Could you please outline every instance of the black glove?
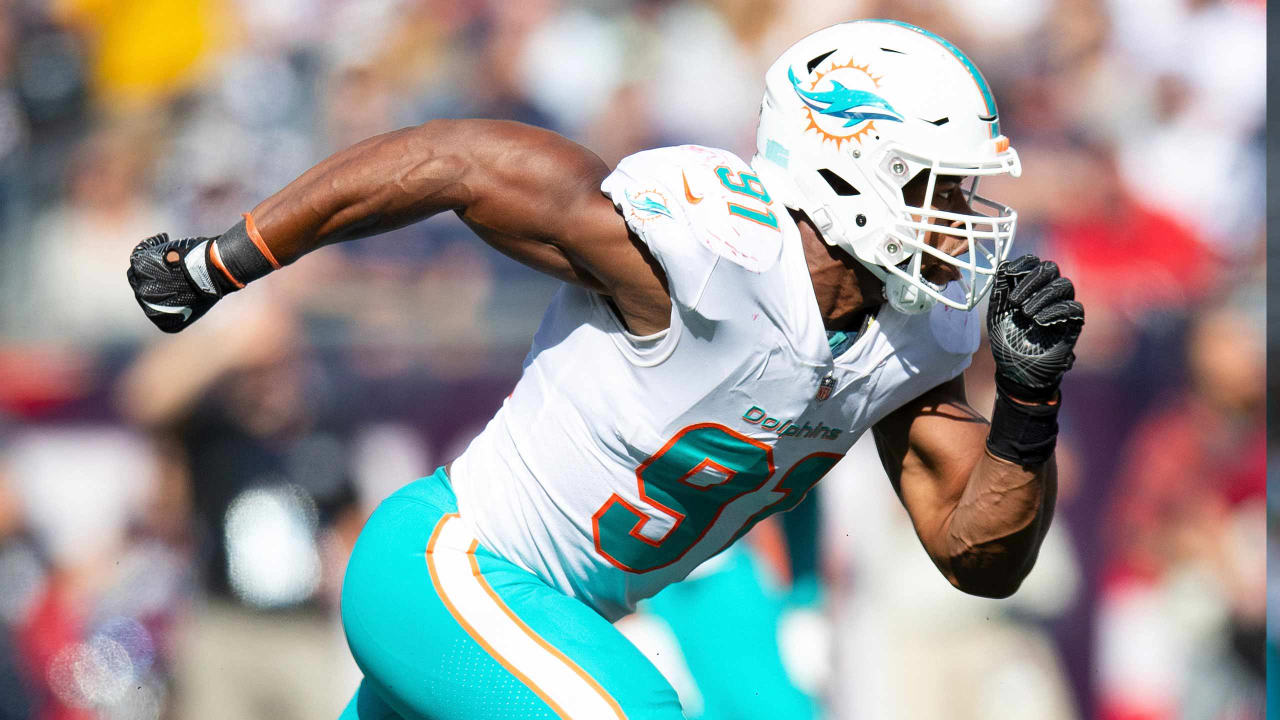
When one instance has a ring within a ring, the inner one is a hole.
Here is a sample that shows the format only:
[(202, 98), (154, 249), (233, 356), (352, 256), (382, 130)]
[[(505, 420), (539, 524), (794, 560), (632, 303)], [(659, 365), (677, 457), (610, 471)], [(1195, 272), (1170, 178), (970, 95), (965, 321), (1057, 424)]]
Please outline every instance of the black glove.
[(143, 311), (160, 330), (175, 334), (200, 318), (224, 295), (237, 289), (225, 275), (214, 267), (209, 258), (213, 238), (199, 237), (171, 240), (162, 232), (139, 243), (131, 253), (127, 278)]
[(1072, 367), (1075, 359), (1073, 348), (1084, 324), (1084, 308), (1074, 297), (1074, 287), (1070, 280), (1059, 276), (1058, 266), (1052, 261), (1043, 261), (1032, 255), (1025, 255), (1014, 260), (1002, 262), (998, 268), (987, 316), (991, 349), (996, 363), (996, 382), (999, 389), (1014, 399), (1031, 403), (1045, 403), (1053, 400), (1063, 375)]

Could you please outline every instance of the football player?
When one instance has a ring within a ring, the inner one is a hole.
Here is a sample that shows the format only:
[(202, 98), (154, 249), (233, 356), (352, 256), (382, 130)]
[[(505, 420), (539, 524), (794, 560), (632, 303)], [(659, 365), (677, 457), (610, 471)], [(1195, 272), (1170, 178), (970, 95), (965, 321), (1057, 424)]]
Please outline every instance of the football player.
[[(327, 159), (266, 200), (220, 237), (148, 238), (132, 251), (128, 278), (145, 313), (164, 331), (176, 333), (201, 317), (222, 297), (326, 244), (372, 235), (449, 210), (501, 252), (564, 281), (541, 322), (515, 392), (459, 458), (385, 500), (364, 528), (346, 571), (342, 613), (349, 646), (366, 677), (343, 718), (681, 718), (677, 696), (650, 663), (609, 623), (730, 544), (761, 518), (793, 507), (868, 429), (927, 553), (947, 580), (964, 592), (996, 598), (1012, 594), (1031, 568), (1053, 514), (1059, 387), (1083, 324), (1083, 310), (1054, 264), (1029, 256), (1006, 262), (1017, 221), (1013, 209), (977, 194), (981, 177), (1021, 172), (1018, 157), (1003, 134), (991, 90), (973, 63), (951, 43), (917, 26), (863, 19), (820, 30), (787, 50), (768, 71), (755, 157), (748, 163), (724, 150), (686, 145), (637, 153), (610, 170), (591, 152), (552, 132), (495, 120), (434, 121), (369, 139)], [(987, 318), (1000, 390), (990, 423), (966, 402), (962, 374), (980, 340), (976, 307), (990, 290)]]

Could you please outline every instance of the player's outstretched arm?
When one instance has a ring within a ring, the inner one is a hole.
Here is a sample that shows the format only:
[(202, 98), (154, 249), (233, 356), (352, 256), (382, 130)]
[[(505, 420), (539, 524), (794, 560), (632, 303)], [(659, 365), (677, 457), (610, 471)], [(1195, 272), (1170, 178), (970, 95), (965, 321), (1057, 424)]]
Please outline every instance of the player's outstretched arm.
[(1057, 265), (1026, 256), (1000, 266), (988, 313), (988, 324), (996, 367), (997, 401), (990, 424), (967, 403), (962, 376), (941, 385), (887, 416), (872, 429), (882, 461), (930, 557), (951, 583), (969, 594), (1004, 598), (1014, 593), (1033, 566), (1053, 515), (1057, 482), (1053, 452), (1056, 440), (1060, 380), (1075, 359), (1072, 350), (1083, 326), (1084, 314), (1069, 280), (1059, 277)]
[(624, 222), (598, 188), (609, 168), (590, 151), (552, 132), (512, 122), (477, 120), (440, 120), (370, 138), (328, 158), (258, 205), (222, 237), (173, 240), (162, 234), (139, 243), (130, 257), (129, 280), (145, 312), (163, 330), (175, 333), (200, 317), (217, 299), (323, 245), (378, 234), (451, 209), (496, 249), (544, 273), (612, 295), (626, 319), (642, 332), (656, 323), (665, 328), (670, 306), (658, 271), (629, 235)]

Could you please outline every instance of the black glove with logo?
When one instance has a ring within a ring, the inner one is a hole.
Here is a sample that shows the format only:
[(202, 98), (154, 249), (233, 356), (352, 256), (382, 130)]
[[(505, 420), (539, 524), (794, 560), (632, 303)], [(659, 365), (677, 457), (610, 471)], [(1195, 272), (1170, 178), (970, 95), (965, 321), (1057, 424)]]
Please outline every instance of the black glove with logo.
[(1069, 279), (1060, 276), (1056, 263), (1025, 255), (1015, 260), (1002, 262), (998, 268), (987, 316), (990, 343), (996, 366), (997, 396), (987, 443), (988, 450), (995, 456), (1026, 467), (1036, 467), (1048, 461), (1054, 451), (1057, 436), (1058, 390), (1062, 378), (1076, 359), (1073, 350), (1084, 324), (1084, 308), (1074, 298), (1074, 287)]
[(1025, 255), (1014, 260), (1002, 262), (998, 268), (987, 316), (991, 349), (996, 363), (996, 379), (999, 389), (1016, 399), (1028, 403), (1045, 403), (1053, 400), (1063, 375), (1072, 367), (1075, 358), (1073, 349), (1084, 324), (1084, 308), (1074, 297), (1074, 286), (1070, 280), (1060, 276), (1058, 266), (1052, 261), (1042, 261), (1032, 255)]
[(238, 289), (223, 273), (216, 270), (210, 272), (211, 263), (209, 259), (213, 238), (199, 237), (170, 240), (167, 234), (161, 233), (142, 241), (132, 250), (127, 277), (137, 300), (148, 318), (161, 330), (167, 333), (176, 333), (200, 318), (224, 295)]

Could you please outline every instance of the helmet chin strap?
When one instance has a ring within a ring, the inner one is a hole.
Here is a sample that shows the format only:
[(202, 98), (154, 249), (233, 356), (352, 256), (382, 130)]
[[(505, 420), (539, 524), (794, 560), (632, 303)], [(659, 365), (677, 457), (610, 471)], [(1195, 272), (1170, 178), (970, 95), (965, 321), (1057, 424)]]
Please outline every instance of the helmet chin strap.
[(887, 301), (893, 309), (904, 314), (913, 315), (924, 313), (932, 309), (936, 302), (934, 298), (923, 292), (917, 287), (897, 276), (889, 272), (879, 264), (858, 260), (884, 283), (884, 294)]

